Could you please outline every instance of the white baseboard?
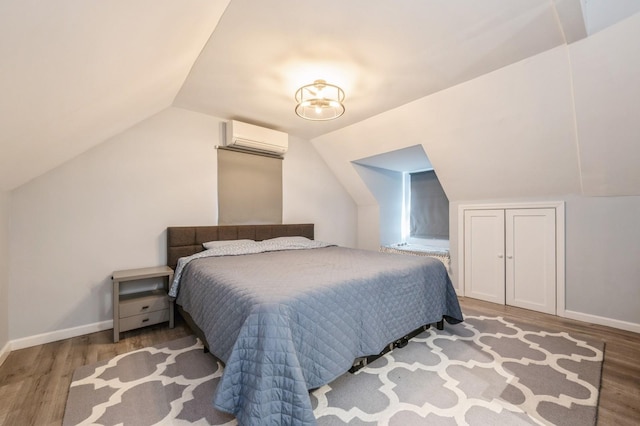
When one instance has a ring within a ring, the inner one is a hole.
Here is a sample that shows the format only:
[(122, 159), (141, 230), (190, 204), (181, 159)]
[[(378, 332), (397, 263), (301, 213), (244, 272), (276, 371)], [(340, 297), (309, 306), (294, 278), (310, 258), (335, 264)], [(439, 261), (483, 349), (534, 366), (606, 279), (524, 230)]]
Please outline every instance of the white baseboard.
[[(114, 328), (113, 327), (113, 321), (109, 320), (101, 322), (45, 333), (13, 340), (6, 343), (0, 351), (0, 366), (6, 359), (11, 351), (25, 348), (92, 333)], [(564, 310), (564, 317), (576, 320), (607, 326), (637, 333), (640, 333), (640, 324), (613, 319), (574, 311)], [(459, 296), (459, 290), (455, 289)]]
[(0, 349), (0, 367), (9, 355), (12, 349), (12, 346), (10, 341), (6, 343), (2, 349)]
[(13, 340), (9, 342), (11, 350), (16, 350), (43, 344), (74, 337), (101, 331), (113, 328), (113, 320), (109, 320), (101, 322), (55, 331)]
[(640, 324), (628, 322), (620, 320), (613, 319), (574, 311), (564, 310), (564, 317), (571, 319), (607, 326), (637, 333), (640, 333)]

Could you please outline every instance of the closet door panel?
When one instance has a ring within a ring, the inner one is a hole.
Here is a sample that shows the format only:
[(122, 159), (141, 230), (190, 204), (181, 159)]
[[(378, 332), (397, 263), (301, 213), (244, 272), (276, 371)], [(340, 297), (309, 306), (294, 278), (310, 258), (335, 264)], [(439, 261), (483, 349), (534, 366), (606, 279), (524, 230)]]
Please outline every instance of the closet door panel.
[(464, 215), (464, 288), (465, 296), (501, 304), (505, 304), (504, 235), (504, 210), (465, 210)]
[(506, 282), (506, 304), (552, 314), (556, 314), (556, 268), (555, 209), (535, 208), (537, 209), (509, 209), (505, 211), (505, 248), (506, 260), (505, 264)]

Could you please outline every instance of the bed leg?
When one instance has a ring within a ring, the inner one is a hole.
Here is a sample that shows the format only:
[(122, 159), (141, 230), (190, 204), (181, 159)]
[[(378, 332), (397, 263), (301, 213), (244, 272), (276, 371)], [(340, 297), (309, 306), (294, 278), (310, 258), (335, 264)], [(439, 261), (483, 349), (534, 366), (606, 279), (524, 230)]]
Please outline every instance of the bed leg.
[(444, 320), (442, 319), (436, 323), (436, 328), (439, 330), (443, 330), (444, 328)]

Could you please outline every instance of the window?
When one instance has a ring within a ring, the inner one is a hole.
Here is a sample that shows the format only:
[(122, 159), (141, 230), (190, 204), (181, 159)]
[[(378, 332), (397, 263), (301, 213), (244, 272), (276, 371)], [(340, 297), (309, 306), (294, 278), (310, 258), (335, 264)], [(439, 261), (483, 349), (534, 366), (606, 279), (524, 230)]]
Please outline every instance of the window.
[(438, 240), (449, 240), (449, 201), (434, 171), (430, 170), (420, 172), (408, 173), (409, 177), (408, 182), (410, 186), (409, 195), (409, 237), (412, 238)]

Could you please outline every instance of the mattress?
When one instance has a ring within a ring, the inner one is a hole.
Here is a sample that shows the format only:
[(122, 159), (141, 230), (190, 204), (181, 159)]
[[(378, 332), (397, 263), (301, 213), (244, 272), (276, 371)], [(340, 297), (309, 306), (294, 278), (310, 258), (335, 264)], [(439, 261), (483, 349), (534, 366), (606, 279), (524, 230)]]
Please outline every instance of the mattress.
[(451, 273), (451, 265), (449, 249), (447, 248), (426, 246), (414, 244), (394, 244), (387, 246), (381, 246), (379, 250), (383, 252), (419, 256), (427, 256), (435, 258), (442, 262), (449, 273)]
[(214, 398), (214, 407), (235, 414), (241, 425), (259, 425), (315, 424), (308, 391), (330, 382), (348, 370), (355, 358), (379, 353), (390, 342), (425, 324), (437, 322), (443, 318), (452, 323), (461, 322), (462, 316), (455, 292), (443, 264), (433, 258), (405, 256), (331, 246), (311, 242), (313, 247), (264, 251), (253, 248), (246, 254), (237, 254), (235, 249), (224, 248), (232, 255), (198, 255), (176, 271), (178, 285), (172, 288), (178, 304), (187, 311), (206, 336), (211, 352), (225, 363), (225, 369)]

